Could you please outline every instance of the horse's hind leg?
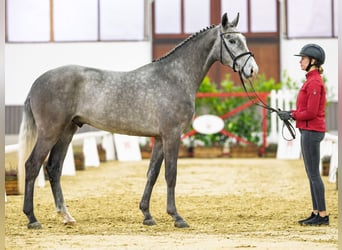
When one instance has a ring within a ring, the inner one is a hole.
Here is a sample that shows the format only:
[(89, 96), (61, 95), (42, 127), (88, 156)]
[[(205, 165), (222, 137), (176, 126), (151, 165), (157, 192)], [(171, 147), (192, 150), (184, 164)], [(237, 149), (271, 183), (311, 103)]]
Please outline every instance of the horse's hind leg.
[(146, 183), (144, 192), (140, 203), (140, 209), (144, 215), (144, 219), (143, 224), (151, 226), (156, 224), (155, 220), (153, 218), (150, 213), (149, 207), (152, 190), (155, 183), (159, 175), (160, 171), (161, 165), (164, 159), (163, 154), (162, 142), (160, 138), (155, 138), (155, 140), (151, 158), (150, 161), (149, 168), (147, 174), (147, 183)]
[(72, 124), (67, 128), (66, 128), (64, 132), (58, 141), (53, 147), (50, 154), (46, 167), (48, 175), (55, 202), (57, 213), (61, 215), (63, 219), (64, 224), (73, 224), (77, 221), (69, 214), (65, 204), (61, 186), (60, 183), (60, 179), (62, 171), (63, 164), (68, 148), (73, 136), (77, 129), (76, 125)]
[(30, 156), (25, 164), (25, 189), (24, 202), (23, 211), (26, 215), (29, 221), (28, 226), (29, 229), (41, 229), (41, 224), (37, 220), (34, 214), (33, 202), (34, 186), (35, 181), (39, 173), (39, 171), (54, 142), (50, 140), (46, 140), (38, 136), (37, 141)]

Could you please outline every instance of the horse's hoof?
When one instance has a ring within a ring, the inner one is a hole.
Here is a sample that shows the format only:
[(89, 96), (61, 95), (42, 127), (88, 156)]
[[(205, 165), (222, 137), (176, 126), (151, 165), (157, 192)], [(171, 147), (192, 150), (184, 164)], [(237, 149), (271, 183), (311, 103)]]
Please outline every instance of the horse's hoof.
[(72, 220), (74, 221), (64, 221), (64, 225), (71, 225), (71, 226), (76, 224), (76, 220)]
[(186, 221), (182, 220), (178, 220), (180, 221), (175, 221), (175, 224), (174, 222), (175, 227), (180, 228), (188, 228), (189, 226)]
[(37, 222), (30, 223), (27, 225), (28, 229), (42, 229), (42, 227), (40, 223), (36, 221)]
[(152, 218), (150, 219), (145, 219), (143, 222), (144, 225), (151, 226), (156, 225), (156, 223), (154, 219)]
[(76, 222), (76, 220), (67, 212), (58, 211), (57, 214), (60, 215), (63, 219), (64, 226), (65, 225), (74, 225)]

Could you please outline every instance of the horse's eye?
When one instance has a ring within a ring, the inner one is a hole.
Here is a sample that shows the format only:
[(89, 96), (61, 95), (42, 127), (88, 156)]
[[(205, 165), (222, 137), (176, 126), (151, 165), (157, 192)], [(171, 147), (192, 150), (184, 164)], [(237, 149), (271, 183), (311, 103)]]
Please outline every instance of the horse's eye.
[(233, 39), (230, 39), (229, 42), (231, 44), (235, 44), (237, 42)]

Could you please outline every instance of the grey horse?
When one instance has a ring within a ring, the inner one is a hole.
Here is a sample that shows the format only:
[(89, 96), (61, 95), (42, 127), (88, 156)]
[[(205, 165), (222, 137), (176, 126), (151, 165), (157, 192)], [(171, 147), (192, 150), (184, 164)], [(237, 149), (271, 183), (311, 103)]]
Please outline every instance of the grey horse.
[(147, 175), (147, 182), (139, 205), (144, 217), (143, 224), (148, 225), (157, 224), (150, 213), (149, 207), (152, 190), (160, 172), (161, 164), (165, 160), (165, 176), (167, 187), (167, 213), (173, 218), (175, 226), (181, 228), (190, 226), (178, 213), (175, 202), (175, 193), (178, 153), (181, 135), (191, 122), (194, 114), (195, 95), (204, 77), (213, 63), (219, 61), (237, 71), (247, 80), (257, 74), (258, 67), (251, 52), (247, 48), (245, 37), (237, 29), (239, 14), (232, 22), (224, 13), (220, 24), (208, 27), (189, 37), (163, 57), (129, 72), (115, 72), (73, 65), (63, 66), (49, 71), (41, 75), (33, 84), (25, 102), (19, 138), (19, 167), (25, 170), (25, 187), (23, 211), (29, 220), (28, 228), (39, 229), (41, 225), (35, 217), (33, 204), (34, 184), (44, 160), (48, 157), (46, 167), (57, 211), (63, 218), (65, 224), (71, 224), (76, 222), (67, 209), (61, 189), (60, 180), (63, 163), (68, 147), (78, 127), (87, 124), (96, 128), (114, 133), (151, 137), (155, 138)]

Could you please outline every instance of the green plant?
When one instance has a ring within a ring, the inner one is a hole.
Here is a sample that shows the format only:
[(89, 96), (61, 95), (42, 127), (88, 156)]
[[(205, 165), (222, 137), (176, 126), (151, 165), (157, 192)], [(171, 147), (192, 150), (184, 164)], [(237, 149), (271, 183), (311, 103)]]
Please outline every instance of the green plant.
[[(261, 122), (262, 118), (261, 116), (260, 107), (254, 105), (224, 120), (224, 129), (245, 139), (254, 143), (258, 143), (260, 139), (256, 134), (261, 131)], [(227, 98), (215, 97), (213, 98), (196, 98), (195, 105), (195, 112), (196, 116), (207, 114), (212, 114), (220, 116), (241, 105), (247, 101), (246, 97), (231, 97)], [(209, 77), (205, 77), (199, 89), (199, 92), (204, 93), (223, 93), (227, 92), (232, 93), (243, 93), (244, 89), (241, 84), (237, 85), (230, 79), (230, 75), (226, 75), (226, 76), (219, 86), (215, 83), (210, 81)], [(276, 83), (273, 78), (266, 79), (265, 75), (260, 74), (257, 78), (252, 81), (256, 92), (268, 92), (274, 89), (281, 89), (281, 83)], [(228, 137), (219, 133), (210, 135), (206, 135), (197, 133), (192, 139), (203, 141), (202, 142), (206, 146), (223, 145), (228, 138)]]
[(288, 74), (286, 70), (284, 70), (282, 76), (283, 82), (282, 80), (282, 85), (284, 89), (295, 90), (299, 90), (300, 87), (296, 81), (292, 80), (292, 79)]

